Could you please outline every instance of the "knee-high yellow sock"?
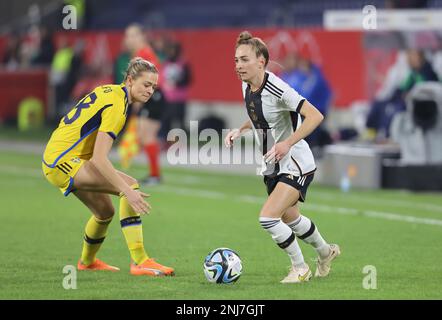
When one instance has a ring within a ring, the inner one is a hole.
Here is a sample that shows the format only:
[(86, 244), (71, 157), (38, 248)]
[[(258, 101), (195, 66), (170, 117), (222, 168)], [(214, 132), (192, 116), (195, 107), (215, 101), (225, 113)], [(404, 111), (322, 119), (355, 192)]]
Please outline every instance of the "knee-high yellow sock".
[[(135, 213), (125, 197), (121, 195), (120, 200), (120, 209), (119, 211), (121, 228), (126, 240), (129, 251), (132, 259), (136, 264), (140, 264), (149, 258), (144, 249), (142, 227), (141, 218), (139, 214)], [(138, 184), (135, 184), (130, 187), (135, 190), (140, 188)]]
[(92, 264), (95, 260), (96, 254), (101, 246), (106, 236), (107, 231), (109, 223), (112, 221), (112, 217), (105, 220), (101, 220), (93, 216), (88, 220), (85, 228), (85, 232), (83, 244), (83, 248), (81, 256), (81, 261), (84, 265), (88, 265)]

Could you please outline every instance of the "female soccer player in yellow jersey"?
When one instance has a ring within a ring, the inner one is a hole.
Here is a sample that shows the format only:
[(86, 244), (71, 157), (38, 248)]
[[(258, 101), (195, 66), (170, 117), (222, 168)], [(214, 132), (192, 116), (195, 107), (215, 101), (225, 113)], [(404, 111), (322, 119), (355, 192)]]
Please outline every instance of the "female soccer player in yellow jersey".
[(72, 193), (91, 210), (93, 215), (86, 224), (82, 254), (77, 266), (79, 270), (98, 270), (119, 271), (117, 267), (111, 266), (96, 258), (96, 254), (105, 238), (108, 226), (115, 214), (110, 195), (120, 195), (119, 215), (121, 227), (133, 262), (130, 266), (130, 273), (134, 275), (160, 276), (165, 275), (174, 275), (174, 269), (159, 264), (147, 255), (144, 248), (140, 214), (150, 213), (150, 205), (144, 200), (148, 195), (140, 191), (136, 179), (115, 169), (108, 158), (113, 142), (125, 124), (128, 104), (132, 102), (146, 103), (154, 92), (158, 82), (158, 71), (153, 64), (140, 58), (135, 58), (129, 63), (124, 82), (120, 85), (106, 85), (98, 87), (85, 97), (65, 116), (61, 120), (58, 127), (53, 133), (44, 151), (42, 169), (48, 181), (59, 188), (65, 196)]

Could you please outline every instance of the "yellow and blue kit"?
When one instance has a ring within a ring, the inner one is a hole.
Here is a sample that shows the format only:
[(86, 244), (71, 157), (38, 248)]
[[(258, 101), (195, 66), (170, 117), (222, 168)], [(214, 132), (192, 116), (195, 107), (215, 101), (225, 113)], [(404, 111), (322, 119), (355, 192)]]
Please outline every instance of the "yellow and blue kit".
[(47, 145), (43, 156), (42, 167), (44, 173), (49, 182), (58, 187), (65, 196), (72, 192), (74, 177), (84, 162), (90, 159), (92, 156), (96, 138), (98, 131), (107, 132), (114, 140), (123, 128), (127, 118), (128, 100), (128, 93), (124, 83), (120, 85), (106, 85), (95, 88), (92, 92), (87, 95), (65, 116), (61, 120), (58, 127), (53, 133)]

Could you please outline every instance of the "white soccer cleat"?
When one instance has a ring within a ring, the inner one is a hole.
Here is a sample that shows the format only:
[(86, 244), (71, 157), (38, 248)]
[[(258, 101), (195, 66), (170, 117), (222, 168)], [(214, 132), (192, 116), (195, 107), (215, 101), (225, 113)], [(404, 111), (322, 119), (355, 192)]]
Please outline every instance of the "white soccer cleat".
[(336, 244), (330, 244), (330, 253), (326, 258), (322, 258), (318, 257), (317, 260), (317, 268), (315, 273), (315, 277), (325, 277), (329, 274), (331, 267), (331, 262), (340, 255), (340, 247)]
[(312, 276), (312, 272), (307, 264), (306, 263), (304, 268), (296, 268), (293, 266), (291, 267), (288, 275), (282, 280), (281, 279), (281, 283), (297, 283), (306, 282), (310, 280)]

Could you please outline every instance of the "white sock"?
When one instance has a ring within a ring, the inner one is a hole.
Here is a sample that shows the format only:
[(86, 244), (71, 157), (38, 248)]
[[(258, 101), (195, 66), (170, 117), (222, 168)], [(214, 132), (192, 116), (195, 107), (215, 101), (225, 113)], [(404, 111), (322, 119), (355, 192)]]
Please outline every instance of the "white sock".
[(278, 245), (281, 248), (288, 254), (292, 262), (292, 265), (297, 268), (305, 266), (304, 258), (302, 254), (301, 250), (294, 234), (291, 228), (281, 221), (281, 219), (270, 218), (264, 217), (260, 217), (259, 221), (261, 225), (265, 230), (271, 234), (272, 238)]
[(295, 234), (299, 238), (305, 242), (313, 246), (321, 258), (324, 258), (328, 256), (330, 252), (330, 247), (328, 243), (324, 240), (315, 224), (308, 218), (304, 216), (300, 215), (297, 219), (287, 224)]

